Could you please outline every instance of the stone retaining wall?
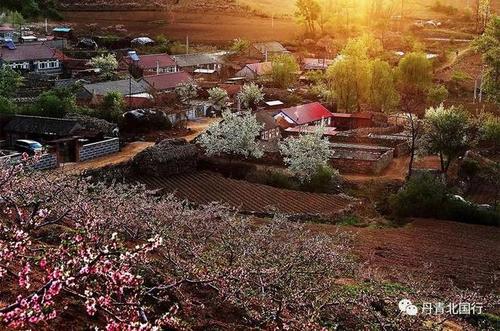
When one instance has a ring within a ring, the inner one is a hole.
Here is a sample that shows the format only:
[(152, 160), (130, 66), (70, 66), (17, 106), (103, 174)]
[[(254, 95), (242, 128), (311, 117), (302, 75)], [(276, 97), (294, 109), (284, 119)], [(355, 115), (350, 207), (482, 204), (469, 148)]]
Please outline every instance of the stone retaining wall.
[(97, 158), (103, 156), (111, 154), (116, 153), (120, 150), (120, 143), (119, 138), (112, 138), (106, 140), (84, 145), (80, 148), (79, 155), (79, 161), (85, 161)]

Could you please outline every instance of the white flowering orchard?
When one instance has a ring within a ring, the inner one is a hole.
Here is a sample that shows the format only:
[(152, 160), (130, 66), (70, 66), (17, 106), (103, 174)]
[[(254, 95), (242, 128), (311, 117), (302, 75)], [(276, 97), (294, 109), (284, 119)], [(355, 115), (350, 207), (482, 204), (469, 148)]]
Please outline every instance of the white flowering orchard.
[(314, 176), (321, 167), (327, 166), (329, 161), (333, 154), (330, 143), (327, 138), (323, 138), (324, 128), (319, 126), (313, 134), (303, 134), (298, 137), (289, 137), (280, 144), (280, 151), (283, 157), (284, 163), (288, 165), (289, 170), (303, 182), (310, 180), (312, 176)]
[(225, 154), (228, 155), (259, 158), (263, 156), (263, 152), (258, 143), (257, 139), (263, 126), (257, 120), (255, 116), (249, 112), (245, 112), (242, 114), (231, 113), (229, 110), (222, 113), (223, 120), (219, 123), (211, 126), (198, 139), (198, 141), (205, 151), (208, 156)]

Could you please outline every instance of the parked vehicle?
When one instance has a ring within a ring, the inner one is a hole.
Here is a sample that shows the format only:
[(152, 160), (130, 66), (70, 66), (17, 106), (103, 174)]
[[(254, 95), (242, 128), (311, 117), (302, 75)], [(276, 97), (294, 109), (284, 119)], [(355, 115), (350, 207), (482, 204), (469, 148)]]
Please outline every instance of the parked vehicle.
[(30, 155), (35, 155), (33, 154), (39, 153), (43, 151), (43, 147), (39, 142), (32, 140), (17, 140), (14, 145), (14, 148), (20, 152), (25, 152)]

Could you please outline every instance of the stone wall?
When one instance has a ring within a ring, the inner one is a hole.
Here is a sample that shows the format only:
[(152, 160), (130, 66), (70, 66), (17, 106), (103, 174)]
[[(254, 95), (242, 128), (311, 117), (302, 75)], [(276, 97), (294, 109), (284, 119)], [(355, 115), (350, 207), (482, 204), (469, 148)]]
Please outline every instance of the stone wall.
[(37, 170), (43, 170), (54, 169), (59, 167), (59, 162), (56, 154), (43, 154), (40, 158), (37, 163), (33, 165), (33, 168)]
[(394, 149), (394, 157), (399, 157), (403, 156), (408, 155), (410, 151), (410, 147), (408, 141), (406, 137), (401, 135), (385, 135), (371, 134), (367, 136), (362, 136), (354, 135), (346, 133), (340, 133), (330, 138), (330, 141), (337, 143), (365, 144), (386, 147)]
[(378, 175), (389, 166), (394, 157), (394, 149), (390, 148), (358, 145), (338, 144), (332, 144), (335, 152), (331, 161), (331, 166), (343, 173), (369, 174)]
[(85, 161), (97, 158), (103, 156), (111, 154), (116, 153), (120, 150), (120, 143), (119, 138), (112, 138), (106, 140), (84, 145), (80, 148), (79, 155), (79, 161)]

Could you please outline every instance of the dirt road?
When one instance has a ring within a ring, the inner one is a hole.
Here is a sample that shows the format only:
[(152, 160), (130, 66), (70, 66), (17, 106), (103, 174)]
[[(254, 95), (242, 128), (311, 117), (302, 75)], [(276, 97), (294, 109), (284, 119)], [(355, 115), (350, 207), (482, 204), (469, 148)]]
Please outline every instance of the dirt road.
[(219, 118), (211, 118), (205, 117), (207, 118), (200, 118), (196, 120), (192, 120), (187, 122), (187, 128), (191, 130), (192, 133), (184, 137), (188, 142), (192, 142), (195, 139), (207, 129), (212, 124), (220, 122), (222, 120)]

